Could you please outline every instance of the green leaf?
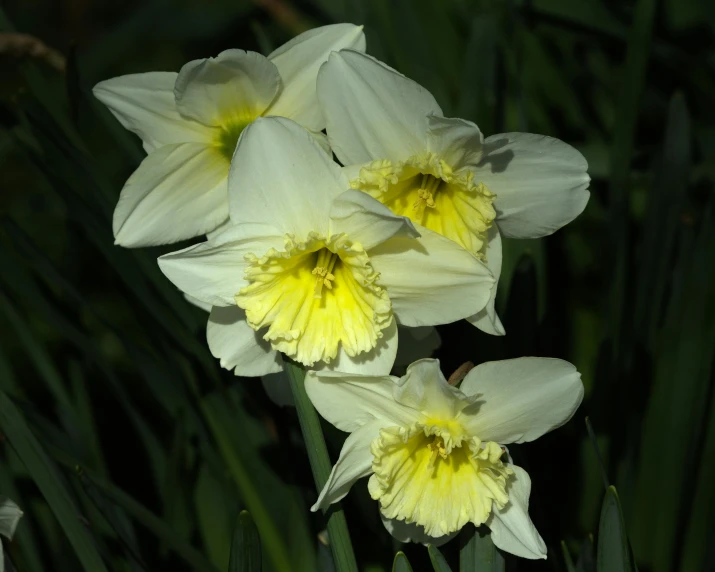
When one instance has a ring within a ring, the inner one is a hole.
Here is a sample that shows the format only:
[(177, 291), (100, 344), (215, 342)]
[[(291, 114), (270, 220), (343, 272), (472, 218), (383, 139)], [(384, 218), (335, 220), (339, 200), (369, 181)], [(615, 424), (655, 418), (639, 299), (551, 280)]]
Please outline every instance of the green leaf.
[(565, 566), (567, 572), (576, 572), (576, 568), (569, 550), (565, 542), (566, 541), (561, 541), (561, 547)]
[(5, 434), (43, 495), (73, 547), (78, 558), (87, 572), (108, 572), (103, 561), (96, 549), (93, 541), (81, 519), (79, 511), (62, 481), (61, 476), (27, 425), (20, 413), (4, 392), (0, 391), (0, 428)]
[(392, 568), (392, 572), (412, 572), (412, 568), (406, 555), (400, 550), (395, 556)]
[(234, 530), (229, 566), (229, 572), (261, 572), (262, 568), (261, 561), (261, 547), (258, 531), (248, 511), (244, 510), (239, 515), (236, 526)]
[(462, 537), (465, 541), (460, 550), (460, 563), (459, 568), (460, 572), (469, 572), (473, 571), (486, 572), (503, 572), (505, 568), (505, 560), (501, 552), (498, 551), (492, 540), (488, 528), (484, 526), (477, 528), (469, 524), (461, 533)]
[(635, 568), (632, 559), (620, 503), (615, 487), (611, 486), (606, 492), (602, 507), (599, 525), (599, 533), (597, 553), (597, 572), (634, 572)]
[(431, 563), (435, 572), (451, 572), (451, 569), (448, 564), (446, 560), (442, 554), (437, 548), (432, 545), (428, 545), (428, 551)]

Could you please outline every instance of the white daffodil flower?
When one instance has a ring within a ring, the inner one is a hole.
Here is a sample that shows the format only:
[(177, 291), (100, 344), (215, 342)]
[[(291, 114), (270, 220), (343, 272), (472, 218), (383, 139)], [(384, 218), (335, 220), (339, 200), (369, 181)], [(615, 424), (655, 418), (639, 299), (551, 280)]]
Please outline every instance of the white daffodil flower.
[(574, 365), (555, 359), (526, 357), (517, 359), (484, 363), (470, 370), (459, 389), (448, 384), (440, 371), (438, 360), (424, 359), (411, 364), (404, 377), (359, 375), (340, 372), (308, 372), (305, 382), (306, 391), (319, 413), (337, 428), (350, 433), (327, 482), (312, 510), (324, 509), (343, 498), (358, 478), (370, 476), (368, 487), (372, 498), (378, 501), (386, 527), (397, 539), (437, 543), (453, 536), (468, 522), (489, 527), (494, 544), (501, 549), (526, 558), (546, 558), (546, 547), (527, 513), (531, 484), (527, 472), (512, 463), (503, 445), (532, 441), (569, 420), (581, 402), (584, 389)]
[[(508, 133), (484, 137), (476, 125), (466, 120), (444, 117), (438, 103), (426, 89), (373, 58), (351, 50), (332, 53), (318, 74), (318, 96), (326, 117), (328, 138), (333, 151), (349, 172), (352, 188), (364, 191), (381, 201), (394, 212), (449, 238), (484, 260), (498, 280), (501, 268), (501, 234), (516, 238), (535, 238), (550, 234), (574, 219), (584, 209), (589, 197), (587, 163), (578, 151), (557, 139), (525, 133)], [(504, 330), (494, 308), (496, 285), (489, 303), (483, 311), (468, 319), (487, 334), (504, 335)]]
[(361, 27), (350, 24), (337, 24), (317, 28), (301, 34), (267, 56), (235, 49), (222, 52), (216, 57), (188, 62), (179, 72), (154, 72), (122, 76), (101, 82), (93, 90), (96, 97), (105, 104), (125, 128), (139, 135), (148, 155), (125, 184), (114, 213), (113, 227), (116, 244), (128, 247), (166, 244), (208, 233), (228, 220), (227, 178), (230, 161), (240, 135), (244, 128), (259, 116), (287, 116), (323, 138), (318, 132), (326, 126), (316, 97), (316, 74), (331, 51), (343, 48), (365, 49), (365, 38)]
[(479, 311), (486, 304), (493, 277), (484, 264), (450, 240), (397, 215), (365, 193), (352, 190), (341, 168), (323, 151), (309, 132), (287, 118), (259, 118), (246, 128), (238, 144), (229, 175), (229, 206), (232, 224), (203, 243), (161, 257), (158, 262), (165, 275), (186, 294), (212, 307), (206, 336), (213, 355), (220, 358), (222, 366), (244, 376), (260, 376), (281, 370), (280, 352), (307, 366), (325, 365), (388, 374), (395, 358), (397, 339), (395, 318), (406, 326), (434, 325), (453, 322)]

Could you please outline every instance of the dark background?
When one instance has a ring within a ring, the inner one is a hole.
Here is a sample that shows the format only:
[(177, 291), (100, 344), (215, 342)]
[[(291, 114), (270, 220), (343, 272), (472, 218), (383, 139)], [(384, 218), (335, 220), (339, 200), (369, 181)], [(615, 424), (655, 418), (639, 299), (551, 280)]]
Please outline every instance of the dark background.
[[(498, 303), (508, 336), (493, 339), (463, 322), (439, 329), (442, 342), (436, 353), (447, 376), (461, 364), (527, 355), (557, 356), (573, 362), (582, 373), (587, 397), (571, 423), (531, 444), (513, 448), (513, 455), (532, 477), (531, 515), (549, 548), (549, 560), (540, 564), (508, 557), (506, 566), (523, 570), (567, 570), (560, 542), (587, 571), (606, 481), (617, 486), (631, 543), (641, 572), (715, 570), (715, 418), (712, 414), (715, 343), (715, 49), (715, 8), (705, 0), (540, 0), (536, 1), (398, 0), (151, 0), (111, 3), (94, 0), (17, 0), (0, 2), (0, 431), (0, 494), (14, 499), (25, 512), (14, 541), (4, 548), (18, 571), (80, 570), (88, 549), (69, 542), (77, 526), (112, 570), (227, 570), (231, 537), (239, 509), (248, 508), (260, 531), (266, 570), (330, 570), (330, 553), (316, 540), (325, 518), (307, 512), (316, 494), (294, 411), (269, 402), (258, 380), (239, 379), (220, 369), (205, 345), (205, 313), (185, 302), (157, 269), (155, 257), (177, 246), (129, 251), (113, 246), (110, 217), (123, 183), (144, 156), (137, 138), (126, 132), (90, 94), (95, 82), (124, 73), (179, 69), (185, 62), (235, 47), (267, 53), (307, 28), (342, 21), (364, 24), (369, 52), (430, 89), (448, 115), (474, 120), (485, 134), (522, 130), (555, 136), (577, 147), (588, 158), (592, 197), (583, 215), (554, 236), (534, 241), (506, 240)], [(346, 514), (362, 570), (390, 570), (395, 550), (361, 481), (346, 501)], [(404, 547), (415, 570), (431, 569), (424, 547)], [(330, 449), (336, 456), (344, 436), (326, 426)], [(456, 568), (459, 540), (442, 548)], [(596, 436), (590, 440), (583, 419), (589, 415)]]

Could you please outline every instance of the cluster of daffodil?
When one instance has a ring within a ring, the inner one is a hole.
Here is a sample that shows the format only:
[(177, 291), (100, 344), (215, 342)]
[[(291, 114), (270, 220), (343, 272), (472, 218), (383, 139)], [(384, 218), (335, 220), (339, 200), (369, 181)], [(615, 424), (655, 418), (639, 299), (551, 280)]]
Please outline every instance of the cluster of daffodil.
[(93, 91), (125, 127), (140, 136), (148, 155), (124, 186), (113, 217), (116, 244), (129, 247), (165, 244), (206, 234), (206, 240), (158, 259), (163, 273), (190, 298), (211, 307), (207, 330), (208, 346), (223, 366), (244, 377), (279, 372), (286, 357), (309, 369), (304, 385), (318, 412), (336, 427), (350, 434), (313, 511), (344, 498), (355, 480), (369, 475), (369, 493), (378, 502), (385, 526), (399, 540), (439, 543), (455, 535), (466, 523), (487, 524), (497, 547), (526, 558), (545, 558), (547, 549), (528, 516), (530, 476), (513, 462), (505, 445), (530, 441), (568, 421), (584, 394), (579, 374), (571, 364), (556, 359), (528, 358), (485, 363), (471, 370), (458, 388), (447, 383), (434, 359), (415, 361), (402, 378), (390, 377), (398, 344), (397, 328), (446, 324), (464, 319), (491, 335), (505, 334), (494, 305), (501, 264), (501, 236), (531, 238), (548, 235), (574, 219), (588, 202), (586, 162), (579, 152), (556, 138), (512, 132), (484, 138), (475, 123), (446, 117), (428, 90), (366, 54), (362, 27), (339, 23), (302, 34), (267, 56), (231, 49), (215, 57), (186, 63), (179, 73), (159, 72), (124, 76), (99, 83)]

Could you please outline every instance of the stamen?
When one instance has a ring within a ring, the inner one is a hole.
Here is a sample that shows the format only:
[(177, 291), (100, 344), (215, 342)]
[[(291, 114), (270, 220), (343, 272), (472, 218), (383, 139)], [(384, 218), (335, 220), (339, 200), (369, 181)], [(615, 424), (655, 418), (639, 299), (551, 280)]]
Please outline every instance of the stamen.
[(430, 449), (430, 459), (428, 464), (429, 468), (433, 467), (438, 455), (443, 459), (446, 459), (448, 455), (443, 438), (438, 436), (435, 436), (431, 443), (428, 444), (428, 448)]
[(332, 289), (332, 282), (335, 278), (332, 272), (339, 256), (325, 248), (320, 250), (315, 268), (312, 270), (312, 274), (316, 276), (316, 280), (313, 297), (319, 300), (322, 296), (323, 286), (330, 290)]
[(413, 210), (417, 210), (421, 207), (434, 208), (436, 207), (434, 197), (442, 181), (434, 176), (423, 174), (420, 188), (418, 191), (418, 199), (413, 206)]

